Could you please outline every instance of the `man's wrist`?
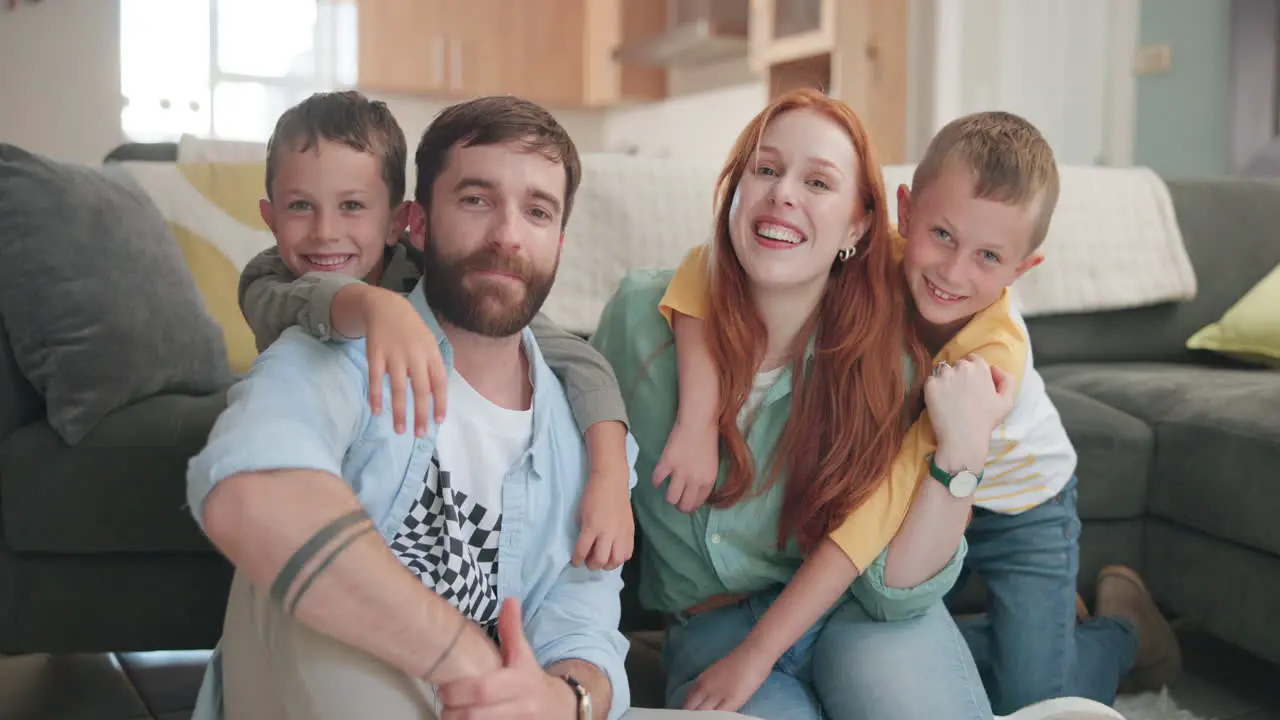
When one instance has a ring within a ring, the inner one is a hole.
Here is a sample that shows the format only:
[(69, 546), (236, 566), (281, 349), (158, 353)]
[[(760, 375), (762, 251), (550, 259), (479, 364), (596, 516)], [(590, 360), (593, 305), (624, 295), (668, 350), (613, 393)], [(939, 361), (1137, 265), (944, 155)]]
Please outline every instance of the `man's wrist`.
[(548, 673), (548, 680), (551, 685), (551, 706), (547, 715), (548, 718), (560, 718), (564, 720), (578, 720), (578, 701), (577, 694), (563, 675)]

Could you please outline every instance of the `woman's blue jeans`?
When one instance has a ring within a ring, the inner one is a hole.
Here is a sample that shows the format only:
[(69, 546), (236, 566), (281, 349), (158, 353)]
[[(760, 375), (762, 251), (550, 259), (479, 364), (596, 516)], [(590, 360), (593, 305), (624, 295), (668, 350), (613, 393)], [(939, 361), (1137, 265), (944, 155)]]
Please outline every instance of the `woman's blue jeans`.
[[(768, 678), (741, 710), (742, 714), (768, 720), (983, 720), (992, 719), (992, 712), (970, 650), (941, 601), (921, 617), (897, 622), (875, 622), (847, 595), (778, 660)], [(758, 593), (737, 604), (687, 617), (677, 617), (668, 629), (663, 661), (667, 672), (667, 708), (679, 708), (700, 674), (740, 644), (782, 589), (778, 588)]]

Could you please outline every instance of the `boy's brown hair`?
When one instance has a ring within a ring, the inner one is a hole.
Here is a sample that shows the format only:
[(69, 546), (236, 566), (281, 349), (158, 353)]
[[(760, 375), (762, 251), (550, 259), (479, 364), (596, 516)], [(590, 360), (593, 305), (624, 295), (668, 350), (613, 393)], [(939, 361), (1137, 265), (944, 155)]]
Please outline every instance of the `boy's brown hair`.
[(284, 112), (278, 120), (268, 142), (265, 183), (268, 200), (272, 198), (272, 186), (283, 150), (305, 152), (315, 147), (321, 139), (343, 144), (355, 150), (375, 155), (381, 160), (383, 178), (387, 186), (392, 208), (403, 201), (406, 189), (407, 144), (403, 130), (383, 102), (370, 100), (356, 91), (317, 92)]
[(416, 175), (415, 198), (425, 211), (430, 211), (432, 189), (435, 181), (444, 170), (451, 150), (459, 142), (465, 147), (490, 145), (522, 140), (525, 150), (539, 154), (551, 161), (563, 164), (566, 174), (565, 198), (561, 225), (562, 229), (567, 225), (576, 191), (580, 183), (582, 170), (579, 154), (570, 136), (549, 111), (533, 102), (509, 95), (482, 97), (450, 106), (437, 115), (422, 137), (415, 154)]
[(1059, 176), (1052, 149), (1038, 129), (1025, 119), (1010, 112), (991, 111), (971, 114), (952, 121), (942, 128), (931, 141), (913, 175), (912, 192), (918, 194), (936, 180), (948, 162), (958, 161), (974, 173), (974, 197), (1020, 206), (1038, 202), (1037, 214), (1028, 253), (1038, 249), (1045, 239), (1059, 195)]

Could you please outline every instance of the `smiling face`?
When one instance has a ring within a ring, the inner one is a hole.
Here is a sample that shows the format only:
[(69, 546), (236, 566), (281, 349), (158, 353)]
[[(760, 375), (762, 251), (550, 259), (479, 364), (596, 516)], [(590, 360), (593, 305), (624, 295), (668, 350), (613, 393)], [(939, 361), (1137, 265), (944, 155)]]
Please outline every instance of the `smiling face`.
[(913, 195), (904, 187), (899, 190), (898, 230), (906, 240), (903, 266), (911, 293), (922, 320), (935, 330), (955, 332), (975, 314), (999, 299), (1004, 289), (1043, 258), (1030, 250), (1039, 208), (1039, 199), (1020, 205), (975, 197), (974, 173), (960, 162), (949, 162), (922, 191)]
[(822, 286), (827, 280), (840, 249), (852, 249), (869, 226), (871, 216), (858, 206), (860, 163), (852, 140), (842, 127), (822, 113), (806, 108), (785, 112), (771, 119), (737, 187), (729, 217), (729, 232), (735, 254), (756, 289)]
[(562, 220), (565, 204), (566, 172), (564, 164), (528, 150), (525, 139), (502, 143), (470, 146), (455, 145), (431, 190), (430, 216), (425, 226), (410, 227), (412, 233), (422, 238), (425, 255), (423, 289), (428, 304), (445, 322), (467, 331), (492, 337), (509, 337), (527, 326), (544, 302), (554, 281), (562, 242)]
[(321, 138), (307, 150), (280, 149), (270, 199), (260, 200), (261, 216), (275, 236), (281, 258), (296, 276), (310, 272), (333, 272), (376, 282), (385, 247), (394, 244), (405, 223), (405, 208), (392, 208), (389, 190), (382, 174), (382, 161), (374, 154), (357, 150), (346, 145)]

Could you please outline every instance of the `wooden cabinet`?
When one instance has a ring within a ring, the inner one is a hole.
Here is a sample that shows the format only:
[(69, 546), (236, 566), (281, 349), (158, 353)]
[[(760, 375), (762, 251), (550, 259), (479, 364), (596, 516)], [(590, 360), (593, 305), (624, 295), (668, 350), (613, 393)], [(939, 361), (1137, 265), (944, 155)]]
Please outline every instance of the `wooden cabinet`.
[(835, 26), (836, 0), (753, 0), (750, 33), (750, 57), (753, 68), (764, 73), (769, 67), (831, 52), (835, 44), (834, 32)]
[(443, 92), (447, 86), (448, 39), (442, 32), (444, 17), (444, 0), (361, 0), (358, 9), (358, 85), (362, 90), (392, 93), (428, 93)]
[(750, 66), (765, 77), (771, 97), (801, 86), (817, 87), (849, 104), (859, 114), (875, 144), (880, 161), (885, 164), (903, 162), (906, 156), (908, 86), (908, 3), (904, 0), (752, 0), (750, 39)]
[(665, 22), (665, 8), (653, 0), (358, 0), (358, 87), (363, 91), (452, 98), (511, 93), (554, 107), (600, 106), (623, 102), (659, 99), (665, 95), (666, 73), (658, 69), (625, 67), (613, 58), (614, 49), (632, 35), (648, 33)]

